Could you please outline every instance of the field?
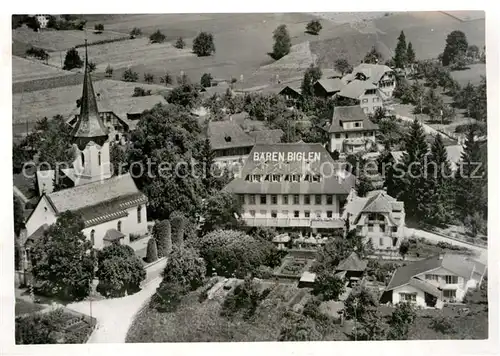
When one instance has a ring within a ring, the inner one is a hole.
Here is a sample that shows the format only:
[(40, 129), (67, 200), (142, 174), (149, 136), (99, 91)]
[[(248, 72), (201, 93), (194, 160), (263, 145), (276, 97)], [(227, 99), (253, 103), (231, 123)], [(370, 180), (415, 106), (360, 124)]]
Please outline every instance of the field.
[(42, 79), (67, 75), (69, 73), (61, 69), (46, 65), (39, 61), (34, 59), (27, 59), (15, 56), (12, 56), (12, 66), (13, 70), (12, 79), (13, 82), (19, 82)]
[[(59, 114), (65, 116), (77, 113), (76, 101), (81, 95), (82, 88), (81, 83), (77, 85), (62, 87), (23, 93), (18, 93), (13, 95), (13, 123), (15, 126), (14, 133), (20, 130), (25, 130), (26, 122), (33, 123), (44, 117), (50, 118)], [(101, 100), (118, 101), (124, 97), (131, 97), (134, 89), (139, 84), (112, 80), (101, 80), (94, 83), (94, 92), (100, 94)], [(140, 86), (146, 89), (151, 89), (153, 94), (160, 93), (166, 87), (158, 85), (151, 85), (141, 84)]]
[(452, 78), (458, 82), (462, 86), (466, 86), (469, 82), (474, 85), (478, 85), (481, 80), (481, 76), (486, 76), (486, 65), (483, 63), (476, 64), (468, 65), (468, 69), (459, 71), (452, 71), (451, 74)]
[(86, 37), (89, 43), (104, 40), (109, 40), (122, 38), (127, 36), (126, 34), (109, 31), (105, 31), (100, 34), (96, 34), (91, 30), (84, 31), (72, 30), (63, 31), (47, 30), (36, 32), (24, 26), (20, 28), (12, 30), (12, 37), (14, 41), (30, 45), (35, 47), (42, 48), (48, 51), (57, 51), (66, 50), (79, 45), (83, 45)]

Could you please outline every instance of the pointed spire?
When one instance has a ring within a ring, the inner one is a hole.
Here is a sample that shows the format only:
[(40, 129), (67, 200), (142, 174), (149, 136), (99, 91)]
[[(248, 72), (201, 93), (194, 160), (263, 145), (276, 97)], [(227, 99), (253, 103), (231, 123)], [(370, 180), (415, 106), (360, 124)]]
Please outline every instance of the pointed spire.
[(86, 138), (107, 137), (108, 131), (101, 119), (99, 115), (98, 109), (90, 74), (88, 67), (88, 58), (87, 41), (85, 38), (85, 63), (83, 87), (81, 102), (81, 106), (80, 115), (73, 131), (73, 137), (78, 138)]

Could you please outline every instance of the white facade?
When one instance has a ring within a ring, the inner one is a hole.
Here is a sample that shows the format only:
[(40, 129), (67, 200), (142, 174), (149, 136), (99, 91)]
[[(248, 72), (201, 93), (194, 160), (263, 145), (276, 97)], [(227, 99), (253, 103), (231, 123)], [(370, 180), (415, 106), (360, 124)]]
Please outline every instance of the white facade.
[(26, 233), (28, 237), (32, 234), (41, 226), (45, 224), (51, 225), (57, 221), (56, 213), (50, 204), (45, 196), (42, 197), (25, 224), (26, 229)]
[[(384, 106), (383, 99), (377, 90), (371, 89), (365, 91), (365, 93), (360, 96), (359, 99), (360, 106), (366, 114), (373, 114), (379, 108), (383, 108)], [(391, 95), (392, 97), (392, 90)]]
[(109, 141), (104, 142), (102, 146), (100, 146), (92, 141), (85, 146), (85, 147), (81, 152), (75, 144), (74, 146), (75, 152), (79, 152), (73, 164), (75, 179), (75, 186), (89, 183), (111, 178), (111, 167), (110, 158)]
[(333, 133), (330, 134), (330, 150), (333, 151), (338, 150), (336, 151), (347, 153), (353, 153), (365, 151), (370, 149), (375, 143), (375, 131), (362, 131), (358, 130), (349, 132), (345, 132)]
[[(392, 212), (392, 217), (398, 225), (394, 225), (389, 222), (389, 213), (378, 213), (374, 214), (366, 213), (362, 213), (359, 219), (356, 227), (358, 235), (364, 237), (367, 242), (371, 241), (372, 245), (375, 250), (383, 250), (398, 251), (404, 235), (405, 214), (403, 210), (399, 212)], [(374, 219), (373, 216), (377, 216)]]

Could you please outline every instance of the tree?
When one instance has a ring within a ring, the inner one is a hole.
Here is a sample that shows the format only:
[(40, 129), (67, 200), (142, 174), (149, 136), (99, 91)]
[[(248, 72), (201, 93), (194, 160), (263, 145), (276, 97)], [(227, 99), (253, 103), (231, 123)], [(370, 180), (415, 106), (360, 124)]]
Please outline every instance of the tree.
[(456, 30), (447, 35), (445, 48), (443, 53), (442, 62), (443, 65), (446, 66), (450, 65), (460, 54), (465, 54), (468, 48), (468, 44), (466, 36), (462, 31)]
[(111, 76), (112, 78), (113, 73), (113, 69), (110, 65), (109, 63), (105, 70), (106, 77), (110, 78)]
[(405, 302), (401, 302), (397, 304), (397, 305), (391, 316), (389, 324), (390, 328), (387, 337), (390, 340), (407, 340), (410, 326), (412, 325), (416, 318), (416, 314), (414, 306), (410, 303)]
[(153, 83), (154, 81), (154, 75), (151, 73), (145, 73), (144, 76), (144, 81), (149, 84)]
[(386, 330), (383, 323), (383, 317), (377, 309), (373, 308), (367, 310), (364, 316), (360, 322), (360, 328), (359, 339), (363, 340), (372, 341), (385, 340)]
[(125, 70), (122, 76), (122, 80), (126, 82), (137, 82), (138, 80), (138, 73), (134, 71), (130, 68), (129, 68)]
[(176, 42), (174, 46), (175, 48), (179, 49), (183, 49), (185, 47), (185, 43), (182, 37), (179, 37)]
[(147, 249), (146, 262), (149, 263), (156, 261), (158, 258), (158, 254), (156, 242), (155, 238), (150, 238), (147, 245)]
[(307, 32), (314, 35), (318, 35), (322, 28), (322, 26), (319, 20), (311, 20), (306, 26), (306, 32)]
[(172, 75), (168, 72), (167, 72), (161, 77), (160, 78), (160, 83), (164, 83), (165, 85), (166, 86), (172, 84), (173, 84), (173, 79)]
[(322, 248), (317, 251), (316, 256), (316, 263), (312, 266), (313, 272), (320, 273), (323, 271), (335, 270), (339, 263), (350, 255), (355, 249), (359, 251), (361, 248), (362, 242), (360, 238), (354, 237), (356, 238), (336, 239), (328, 240)]
[[(143, 114), (136, 128), (131, 134), (130, 140), (133, 144), (128, 151), (128, 158), (129, 168), (139, 189), (147, 195), (149, 200), (148, 209), (148, 215), (153, 219), (167, 219), (173, 211), (179, 211), (190, 217), (195, 217), (201, 210), (201, 198), (203, 194), (203, 187), (199, 179), (197, 179), (199, 166), (195, 163), (200, 159), (201, 129), (198, 120), (181, 106), (171, 105), (158, 105)], [(151, 167), (151, 174), (144, 174), (145, 167)]]
[(243, 319), (248, 319), (254, 315), (258, 305), (262, 298), (262, 295), (259, 290), (259, 285), (253, 281), (252, 277), (245, 277), (244, 282), (235, 287), (233, 293), (229, 294), (224, 301), (221, 314), (224, 316), (233, 316), (237, 313), (243, 314)]
[(464, 225), (468, 234), (474, 237), (476, 237), (479, 233), (484, 234), (488, 233), (487, 232), (487, 223), (483, 217), (482, 217), (481, 213), (476, 211), (471, 215), (467, 215), (464, 220)]
[(136, 27), (135, 27), (131, 30), (130, 34), (130, 38), (133, 39), (142, 35), (142, 30), (140, 28)]
[(404, 259), (409, 250), (409, 248), (410, 246), (408, 241), (407, 240), (403, 240), (405, 241), (402, 241), (399, 248), (399, 252), (400, 254), (403, 258)]
[(382, 62), (383, 58), (382, 54), (377, 50), (375, 46), (373, 46), (371, 50), (366, 54), (363, 60), (364, 63), (367, 63), (376, 64), (380, 62)]
[(96, 63), (94, 62), (89, 61), (87, 66), (89, 73), (91, 73), (95, 71), (96, 67)]
[(173, 245), (179, 246), (183, 246), (187, 225), (188, 227), (188, 220), (185, 215), (180, 212), (175, 211), (170, 215), (170, 219), (172, 227), (172, 241)]
[(14, 231), (16, 236), (19, 236), (20, 232), (24, 227), (24, 208), (22, 203), (18, 197), (14, 195), (13, 197), (13, 201), (14, 223)]
[(407, 48), (406, 53), (406, 57), (407, 63), (411, 65), (412, 64), (415, 62), (416, 58), (415, 51), (414, 53), (413, 47), (411, 42), (409, 42)]
[(214, 41), (213, 34), (205, 32), (201, 32), (193, 41), (193, 52), (199, 57), (212, 55), (216, 51)]
[(287, 318), (283, 318), (283, 324), (280, 331), (278, 339), (280, 341), (318, 341), (322, 340), (322, 335), (318, 330), (314, 321), (301, 315), (294, 315), (289, 313)]
[(340, 58), (336, 60), (335, 61), (334, 66), (335, 70), (336, 70), (342, 74), (343, 77), (346, 73), (350, 73), (353, 69), (352, 65), (350, 65), (348, 61), (344, 58)]
[(71, 70), (75, 68), (79, 68), (83, 67), (83, 61), (82, 61), (76, 48), (70, 48), (66, 53), (63, 68), (65, 70)]
[(202, 228), (204, 232), (212, 231), (218, 229), (236, 229), (242, 225), (241, 216), (243, 212), (242, 202), (237, 195), (227, 192), (219, 192), (219, 193), (208, 198), (205, 202), (203, 215), (205, 220)]
[(194, 108), (198, 106), (201, 101), (201, 97), (197, 87), (191, 83), (185, 82), (176, 87), (172, 90), (168, 96), (167, 101), (170, 103), (182, 106), (188, 108)]
[(94, 31), (95, 29), (94, 33), (99, 34), (101, 34), (104, 30), (104, 25), (102, 24), (95, 24), (94, 27)]
[(211, 74), (209, 73), (204, 73), (201, 78), (200, 82), (201, 86), (205, 88), (207, 87), (211, 87), (212, 85), (212, 80), (213, 78)]
[(124, 147), (118, 144), (113, 144), (110, 149), (110, 160), (112, 167), (112, 175), (120, 175), (124, 174), (128, 172), (128, 165), (126, 159), (126, 155)]
[(373, 182), (371, 178), (369, 177), (369, 173), (364, 170), (364, 169), (357, 173), (359, 173), (356, 180), (356, 189), (358, 196), (363, 197), (365, 197), (367, 193), (373, 190), (374, 190)]
[(317, 295), (321, 294), (324, 301), (333, 300), (337, 300), (341, 294), (345, 292), (345, 285), (343, 280), (335, 275), (335, 272), (329, 271), (324, 271), (317, 275), (315, 280), (313, 292), (316, 296)]
[(163, 257), (169, 255), (172, 249), (172, 238), (171, 225), (169, 220), (164, 220), (158, 222), (153, 226), (152, 235), (157, 247), (158, 257)]
[(174, 246), (169, 258), (169, 262), (166, 266), (162, 274), (162, 284), (178, 284), (187, 288), (187, 290), (194, 290), (203, 285), (203, 282), (207, 271), (204, 260), (200, 257), (195, 249), (183, 247)]
[(102, 295), (113, 297), (120, 297), (128, 294), (137, 292), (140, 288), (140, 284), (146, 277), (146, 272), (143, 267), (141, 262), (131, 247), (126, 245), (113, 244), (103, 248), (102, 250), (98, 251), (98, 264), (97, 277), (99, 281), (97, 289)]
[(433, 317), (433, 318), (431, 322), (431, 327), (434, 331), (439, 332), (443, 334), (452, 334), (457, 332), (456, 324), (454, 320), (450, 317), (446, 317), (445, 315), (440, 315)]
[(310, 97), (314, 96), (314, 91), (313, 87), (316, 82), (320, 79), (321, 79), (322, 74), (321, 69), (317, 66), (312, 65), (307, 69), (306, 69), (301, 85), (302, 96), (305, 97)]
[(365, 287), (357, 287), (352, 290), (350, 294), (347, 298), (344, 303), (344, 313), (347, 319), (352, 319), (356, 318), (359, 321), (363, 321), (373, 309), (378, 306), (378, 301), (376, 297)]
[(277, 60), (283, 57), (289, 53), (291, 48), (291, 39), (286, 25), (279, 25), (273, 33), (274, 42), (272, 55), (273, 59)]
[(480, 51), (478, 46), (474, 45), (469, 45), (467, 49), (467, 57), (471, 58), (472, 60), (476, 60), (480, 59)]
[(408, 60), (407, 59), (407, 50), (406, 39), (403, 31), (401, 31), (400, 36), (399, 34), (397, 45), (395, 51), (394, 57), (393, 58), (396, 68), (400, 68), (404, 69), (406, 66)]
[(60, 213), (55, 224), (51, 225), (42, 238), (34, 242), (31, 252), (33, 268), (32, 272), (37, 284), (36, 288), (41, 294), (58, 297), (64, 300), (77, 300), (85, 298), (90, 293), (90, 286), (94, 273), (94, 264), (91, 253), (92, 244), (82, 232), (84, 225), (82, 217), (72, 212), (68, 211)]
[(151, 34), (149, 38), (151, 43), (162, 43), (165, 41), (166, 37), (163, 33), (160, 32), (160, 30), (158, 30)]

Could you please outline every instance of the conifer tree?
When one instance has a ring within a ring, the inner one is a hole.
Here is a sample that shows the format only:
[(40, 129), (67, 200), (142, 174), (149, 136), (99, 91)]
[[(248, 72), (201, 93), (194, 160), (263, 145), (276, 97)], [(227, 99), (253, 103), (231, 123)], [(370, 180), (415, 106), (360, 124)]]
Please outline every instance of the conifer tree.
[(320, 79), (321, 79), (322, 73), (320, 68), (316, 66), (312, 65), (305, 71), (304, 75), (303, 80), (301, 84), (302, 96), (305, 97), (312, 97), (314, 94), (313, 87), (314, 83)]
[(393, 58), (396, 68), (405, 68), (407, 61), (407, 48), (405, 36), (403, 31), (401, 31), (400, 35), (398, 38), (398, 42), (395, 50), (395, 54)]
[(146, 261), (147, 263), (151, 263), (157, 260), (158, 259), (158, 255), (156, 241), (154, 238), (150, 238), (147, 245), (147, 250)]
[(412, 64), (415, 62), (416, 56), (411, 42), (409, 42), (407, 48), (406, 55), (406, 59), (408, 64)]
[(401, 163), (397, 164), (398, 172), (396, 172), (395, 177), (401, 190), (401, 198), (405, 204), (405, 209), (409, 217), (420, 219), (425, 215), (426, 205), (427, 204), (425, 191), (426, 187), (425, 176), (425, 168), (426, 156), (428, 152), (428, 147), (425, 138), (425, 133), (419, 121), (416, 118), (411, 125), (408, 134), (406, 135), (404, 144), (405, 150)]

